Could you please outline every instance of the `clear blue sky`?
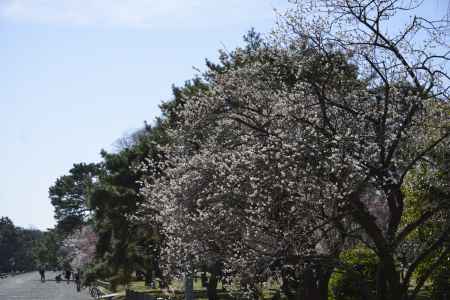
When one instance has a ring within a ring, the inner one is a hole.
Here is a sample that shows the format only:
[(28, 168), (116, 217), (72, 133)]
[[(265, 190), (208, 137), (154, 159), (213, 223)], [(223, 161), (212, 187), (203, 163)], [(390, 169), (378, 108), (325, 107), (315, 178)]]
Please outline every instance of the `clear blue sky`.
[(0, 0), (0, 126), (2, 133), (0, 152), (0, 216), (9, 216), (17, 226), (45, 229), (54, 225), (53, 209), (48, 198), (48, 189), (58, 176), (65, 175), (73, 163), (98, 161), (100, 148), (112, 150), (114, 142), (125, 134), (142, 126), (144, 120), (151, 121), (160, 114), (158, 103), (171, 98), (171, 84), (179, 85), (196, 74), (194, 67), (203, 67), (205, 58), (216, 59), (218, 49), (225, 47), (231, 50), (242, 42), (242, 35), (253, 26), (259, 31), (266, 32), (272, 27), (275, 19), (273, 9), (286, 7), (288, 0), (129, 0)]
[[(158, 103), (171, 98), (171, 84), (179, 85), (196, 75), (193, 66), (202, 68), (205, 58), (216, 59), (218, 49), (225, 47), (230, 51), (242, 42), (242, 36), (252, 27), (261, 32), (268, 32), (275, 22), (274, 7), (282, 10), (289, 6), (288, 0), (36, 0), (0, 0), (0, 126), (3, 136), (0, 146), (0, 216), (9, 216), (16, 225), (43, 229), (54, 226), (53, 209), (48, 198), (48, 189), (59, 176), (66, 174), (74, 163), (99, 161), (99, 149), (113, 150), (114, 141), (143, 125), (144, 120), (151, 121), (160, 114)], [(427, 11), (447, 11), (447, 0), (427, 0)]]

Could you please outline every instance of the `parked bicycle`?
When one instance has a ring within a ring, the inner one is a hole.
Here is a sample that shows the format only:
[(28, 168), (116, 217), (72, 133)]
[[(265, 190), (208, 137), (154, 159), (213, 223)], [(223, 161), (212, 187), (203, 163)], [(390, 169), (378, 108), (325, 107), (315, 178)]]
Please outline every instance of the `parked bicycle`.
[(89, 293), (93, 298), (98, 299), (103, 295), (103, 294), (98, 287), (94, 285), (95, 286), (89, 286)]

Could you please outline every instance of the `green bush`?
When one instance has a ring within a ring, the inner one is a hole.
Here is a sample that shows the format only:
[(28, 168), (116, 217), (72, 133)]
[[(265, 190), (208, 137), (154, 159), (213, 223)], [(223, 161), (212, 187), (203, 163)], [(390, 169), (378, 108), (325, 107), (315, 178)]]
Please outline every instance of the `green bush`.
[(365, 300), (374, 298), (376, 272), (377, 268), (377, 258), (374, 252), (365, 247), (359, 246), (344, 252), (339, 256), (342, 264), (331, 277), (329, 286), (330, 288), (330, 298), (337, 300)]
[(448, 262), (442, 264), (431, 277), (432, 284), (431, 297), (434, 300), (448, 299), (450, 295), (450, 261), (446, 261)]

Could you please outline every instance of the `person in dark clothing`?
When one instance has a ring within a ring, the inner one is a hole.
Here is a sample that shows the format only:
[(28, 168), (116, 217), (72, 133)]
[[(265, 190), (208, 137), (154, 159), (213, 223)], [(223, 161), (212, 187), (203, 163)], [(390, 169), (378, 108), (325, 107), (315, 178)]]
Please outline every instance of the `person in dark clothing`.
[(75, 282), (77, 291), (80, 292), (81, 288), (81, 278), (80, 269), (77, 269), (77, 272), (73, 275)]
[(39, 269), (40, 278), (41, 282), (45, 282), (45, 269), (42, 265)]
[(67, 282), (67, 284), (70, 282), (71, 272), (69, 269), (66, 269), (65, 272), (65, 278)]

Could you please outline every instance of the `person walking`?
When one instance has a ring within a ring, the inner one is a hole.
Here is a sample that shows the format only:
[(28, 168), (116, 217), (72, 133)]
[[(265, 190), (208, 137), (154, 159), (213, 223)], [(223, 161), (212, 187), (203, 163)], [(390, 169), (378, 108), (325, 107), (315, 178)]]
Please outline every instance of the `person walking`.
[(39, 270), (40, 278), (41, 282), (45, 282), (45, 270), (44, 266), (40, 266)]
[(66, 269), (65, 272), (65, 277), (67, 284), (69, 284), (71, 275), (71, 271), (70, 269)]
[(81, 288), (81, 278), (80, 269), (77, 269), (76, 274), (75, 272), (73, 276), (75, 281), (76, 287), (77, 292), (80, 292)]

